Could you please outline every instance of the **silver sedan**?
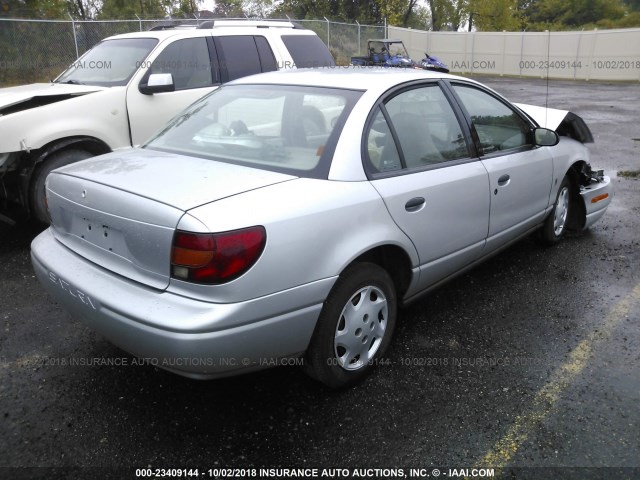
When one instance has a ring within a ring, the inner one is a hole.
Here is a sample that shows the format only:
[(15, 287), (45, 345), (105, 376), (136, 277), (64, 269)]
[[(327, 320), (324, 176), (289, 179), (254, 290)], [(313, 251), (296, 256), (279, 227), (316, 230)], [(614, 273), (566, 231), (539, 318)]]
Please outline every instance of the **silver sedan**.
[(105, 155), (57, 169), (48, 178), (46, 188), (51, 227), (32, 241), (32, 261), (41, 283), (66, 309), (120, 347), (154, 365), (197, 379), (231, 375), (298, 360), (313, 377), (334, 388), (358, 382), (380, 361), (392, 337), (400, 307), (535, 231), (546, 245), (559, 242), (568, 230), (585, 230), (604, 214), (614, 194), (608, 177), (590, 167), (586, 143), (592, 140), (588, 127), (575, 113), (513, 104), (477, 82), (448, 75), (411, 70), (335, 69), (323, 71), (305, 70), (258, 75), (232, 82), (193, 104), (141, 148)]

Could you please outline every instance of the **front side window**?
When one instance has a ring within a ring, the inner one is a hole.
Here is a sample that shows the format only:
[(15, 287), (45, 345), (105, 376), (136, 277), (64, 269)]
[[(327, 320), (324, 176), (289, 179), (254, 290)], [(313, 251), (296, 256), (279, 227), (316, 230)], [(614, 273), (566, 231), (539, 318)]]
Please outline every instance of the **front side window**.
[(453, 87), (470, 117), (479, 140), (482, 155), (497, 153), (502, 151), (515, 149), (531, 145), (531, 125), (507, 105), (489, 94), (477, 88), (454, 84)]
[(345, 120), (361, 93), (356, 91), (315, 87), (300, 87), (276, 85), (229, 85), (221, 88), (197, 102), (175, 119), (144, 147), (149, 148), (298, 175), (315, 178), (325, 178), (336, 142)]
[(176, 41), (169, 45), (160, 53), (151, 66), (149, 74), (168, 73), (172, 74), (175, 90), (181, 90), (213, 86), (211, 64), (208, 47), (205, 38), (191, 38)]
[[(388, 99), (375, 115), (366, 139), (369, 160), (376, 172), (384, 172), (402, 168), (419, 169), (450, 161), (464, 159), (470, 157), (466, 141), (459, 123), (450, 104), (438, 84), (429, 85), (404, 91)], [(394, 145), (388, 123), (381, 112), (384, 107), (395, 133), (398, 145)]]
[(133, 39), (120, 39), (106, 40), (98, 44), (69, 66), (55, 81), (59, 83), (82, 84), (104, 86), (125, 86), (134, 74), (143, 64), (148, 55), (157, 43), (157, 39), (147, 38), (135, 38)]

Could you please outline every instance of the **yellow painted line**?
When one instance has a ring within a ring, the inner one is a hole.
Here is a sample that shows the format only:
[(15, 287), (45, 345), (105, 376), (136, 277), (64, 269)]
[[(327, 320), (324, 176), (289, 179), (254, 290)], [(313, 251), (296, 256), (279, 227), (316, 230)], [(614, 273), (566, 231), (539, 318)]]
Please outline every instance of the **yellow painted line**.
[(604, 324), (598, 329), (593, 331), (574, 348), (569, 355), (569, 359), (554, 372), (551, 378), (539, 391), (534, 398), (529, 410), (519, 415), (506, 433), (481, 460), (474, 465), (475, 468), (487, 467), (500, 468), (505, 468), (521, 446), (528, 438), (531, 432), (535, 430), (545, 419), (556, 405), (561, 395), (575, 378), (583, 371), (592, 355), (597, 344), (608, 339), (618, 324), (629, 315), (631, 309), (640, 299), (640, 283), (614, 307), (605, 318)]

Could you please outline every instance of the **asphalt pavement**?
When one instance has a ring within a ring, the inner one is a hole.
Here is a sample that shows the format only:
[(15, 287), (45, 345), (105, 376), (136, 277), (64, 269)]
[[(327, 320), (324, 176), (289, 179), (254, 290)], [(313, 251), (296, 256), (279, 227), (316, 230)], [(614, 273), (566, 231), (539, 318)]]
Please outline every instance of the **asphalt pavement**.
[(524, 240), (402, 311), (394, 341), (384, 360), (368, 381), (348, 390), (332, 393), (306, 377), (296, 366), (285, 366), (240, 377), (204, 382), (189, 380), (147, 365), (137, 365), (135, 359), (72, 318), (40, 288), (30, 264), (29, 245), (38, 231), (25, 225), (0, 229), (0, 478), (139, 478), (172, 473), (175, 477), (236, 478), (391, 478), (444, 478), (498, 475), (510, 478), (640, 478), (640, 180), (616, 172), (640, 170), (640, 85), (490, 78), (479, 79), (514, 101), (571, 110), (583, 117), (594, 134), (591, 163), (613, 177), (616, 195), (605, 217), (584, 234), (571, 235), (554, 248), (543, 248), (532, 238)]

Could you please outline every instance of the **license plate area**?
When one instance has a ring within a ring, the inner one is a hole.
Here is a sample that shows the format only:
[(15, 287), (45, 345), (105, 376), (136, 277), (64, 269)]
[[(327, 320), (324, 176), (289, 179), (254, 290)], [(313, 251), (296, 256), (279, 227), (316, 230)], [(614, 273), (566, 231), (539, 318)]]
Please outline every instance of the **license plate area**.
[(86, 217), (75, 217), (73, 224), (72, 231), (76, 236), (93, 245), (116, 254), (122, 255), (123, 237), (122, 232), (116, 229), (111, 226), (97, 220)]

